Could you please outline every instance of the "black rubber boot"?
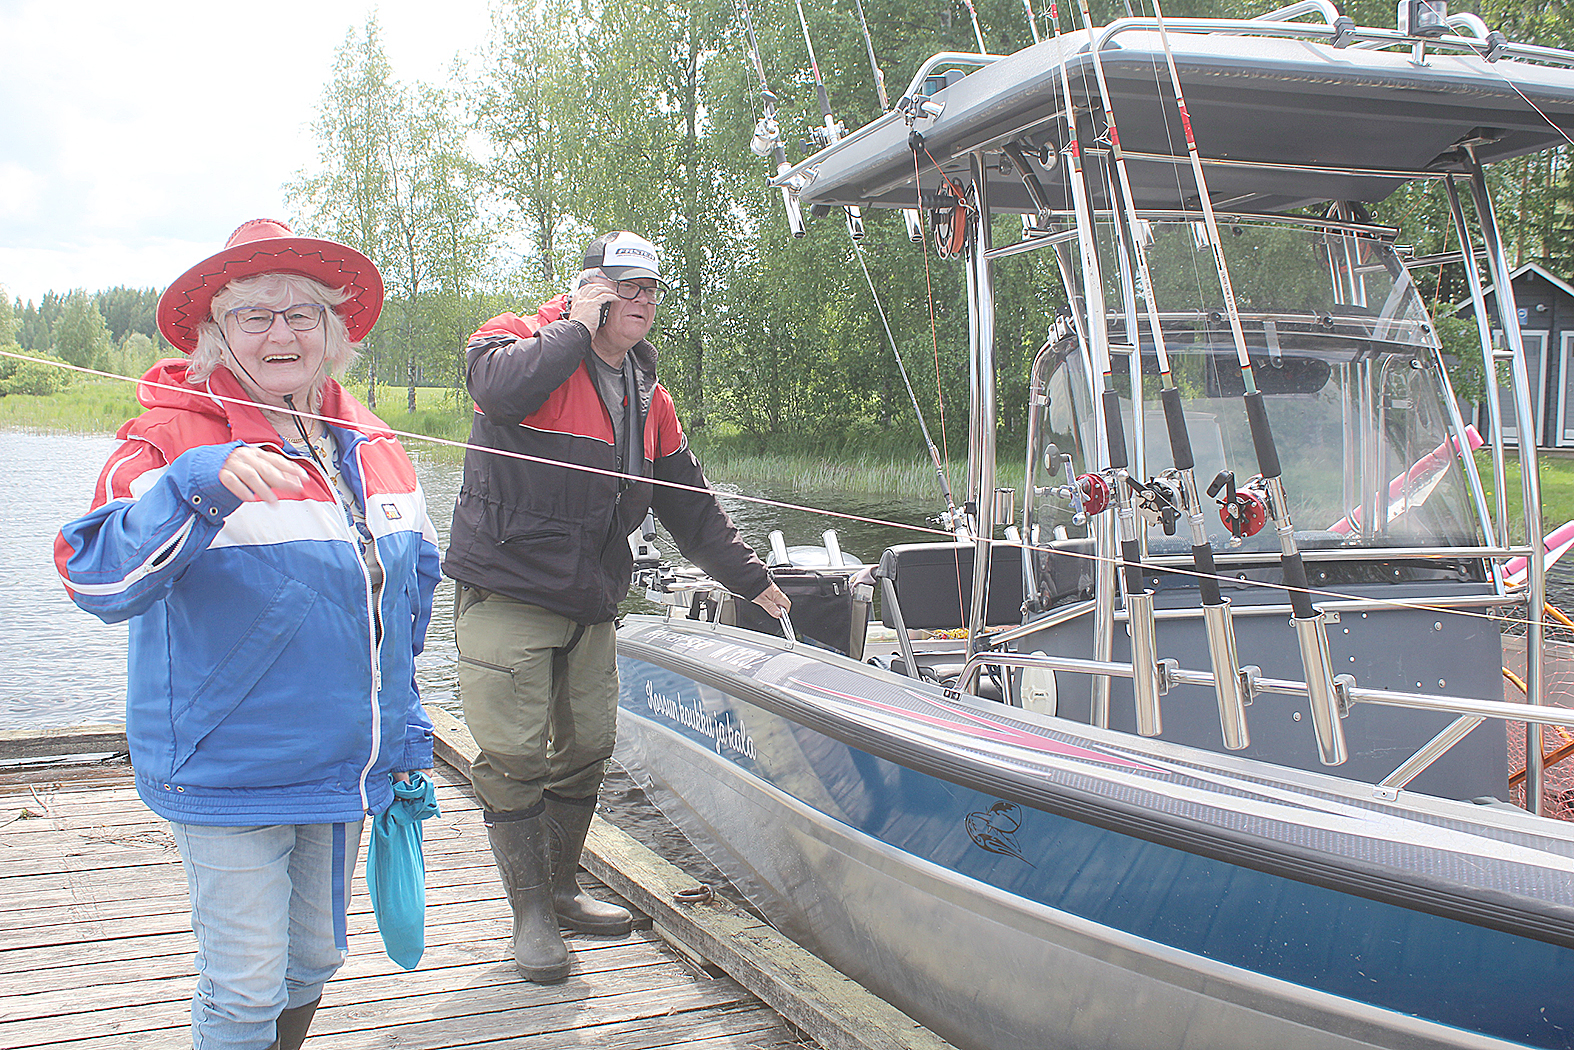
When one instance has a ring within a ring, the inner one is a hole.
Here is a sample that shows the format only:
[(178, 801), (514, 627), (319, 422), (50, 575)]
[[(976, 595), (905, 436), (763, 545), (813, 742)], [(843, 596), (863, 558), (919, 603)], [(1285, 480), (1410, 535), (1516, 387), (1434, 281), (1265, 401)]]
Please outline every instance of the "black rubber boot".
[(609, 935), (626, 935), (631, 931), (632, 918), (629, 911), (619, 906), (601, 901), (583, 892), (576, 879), (579, 863), (596, 802), (594, 797), (582, 800), (558, 799), (548, 795), (544, 814), (552, 838), (553, 874), (552, 880), (553, 906), (560, 925), (579, 932)]
[(313, 1016), (321, 1001), (321, 997), (299, 1007), (284, 1009), (276, 1023), (277, 1041), (275, 1045), (281, 1050), (299, 1050), (304, 1041)]
[(539, 813), (516, 819), (500, 819), (488, 813), (486, 825), (493, 854), (513, 912), (512, 946), (516, 967), (527, 980), (538, 983), (551, 983), (563, 980), (569, 973), (570, 963), (552, 906), (548, 846), (546, 829)]

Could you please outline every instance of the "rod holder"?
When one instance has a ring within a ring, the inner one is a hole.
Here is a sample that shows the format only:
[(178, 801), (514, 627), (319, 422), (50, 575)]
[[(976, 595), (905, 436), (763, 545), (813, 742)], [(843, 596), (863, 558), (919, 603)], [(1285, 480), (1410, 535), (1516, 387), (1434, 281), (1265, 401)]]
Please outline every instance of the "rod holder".
[(822, 537), (828, 560), (828, 568), (833, 571), (841, 569), (844, 563), (837, 533), (834, 529), (828, 529), (823, 532)]
[(1157, 661), (1156, 634), (1152, 591), (1127, 594), (1128, 622), (1130, 632), (1136, 723), (1136, 730), (1139, 736), (1152, 737), (1162, 733), (1159, 679)]
[(785, 566), (790, 564), (790, 560), (782, 531), (778, 529), (771, 531), (768, 535), (771, 559), (770, 564)]
[(1341, 705), (1335, 687), (1331, 670), (1331, 659), (1323, 612), (1317, 612), (1313, 617), (1292, 619), (1298, 640), (1307, 681), (1308, 699), (1322, 764), (1332, 766), (1343, 764), (1349, 758), (1341, 720)]
[(1239, 751), (1250, 744), (1245, 708), (1247, 700), (1243, 688), (1230, 600), (1225, 597), (1219, 604), (1203, 606), (1204, 620), (1215, 685), (1223, 741), (1226, 749)]

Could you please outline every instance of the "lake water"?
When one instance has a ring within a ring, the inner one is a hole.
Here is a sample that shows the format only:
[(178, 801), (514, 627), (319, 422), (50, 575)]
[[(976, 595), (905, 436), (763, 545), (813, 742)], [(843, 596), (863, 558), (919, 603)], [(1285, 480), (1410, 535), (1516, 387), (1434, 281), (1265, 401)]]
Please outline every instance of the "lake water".
[[(54, 568), (52, 546), (58, 527), (89, 509), (100, 469), (117, 442), (111, 436), (0, 429), (0, 460), (11, 464), (12, 489), (0, 505), (0, 729), (34, 729), (123, 721), (127, 631), (124, 625), (107, 625), (76, 607), (67, 597)], [(873, 560), (886, 545), (923, 539), (922, 534), (762, 505), (742, 498), (726, 485), (719, 485), (721, 499), (747, 541), (763, 552), (771, 529), (782, 528), (789, 545), (818, 544), (824, 528), (837, 528), (845, 552)], [(748, 906), (715, 867), (647, 801), (637, 784), (613, 763), (601, 792), (601, 808), (615, 824), (699, 881), (709, 884), (741, 906)], [(457, 660), (452, 627), (453, 585), (447, 580), (438, 588), (426, 649), (417, 662), (417, 680), (425, 701), (459, 715)], [(746, 495), (801, 505), (825, 506), (847, 514), (918, 525), (937, 508), (922, 500), (880, 500), (846, 494), (762, 489)], [(461, 467), (415, 448), (411, 450), (439, 536), (439, 549), (446, 547), (453, 503), (462, 477)], [(624, 603), (624, 611), (659, 611), (636, 592)], [(664, 531), (657, 540), (666, 556), (682, 562)]]
[[(114, 437), (0, 428), (0, 460), (10, 464), (10, 488), (0, 507), (0, 729), (30, 729), (124, 721), (125, 625), (107, 625), (76, 607), (67, 597), (54, 568), (52, 546), (58, 527), (88, 509), (101, 467), (115, 445)], [(837, 528), (844, 551), (872, 560), (889, 544), (924, 539), (924, 534), (763, 505), (741, 498), (737, 490), (718, 484), (723, 503), (748, 541), (763, 553), (771, 529), (782, 528), (789, 545), (818, 544), (824, 528)], [(425, 701), (457, 713), (457, 658), (452, 631), (452, 584), (446, 581), (438, 589), (426, 652), (418, 659), (417, 678)], [(931, 499), (887, 500), (836, 492), (822, 493), (764, 488), (751, 490), (746, 495), (907, 524), (919, 524), (936, 510)], [(458, 464), (435, 458), (416, 446), (411, 450), (443, 548), (462, 471)], [(625, 611), (651, 611), (655, 608), (636, 593), (625, 603)], [(664, 531), (657, 540), (666, 556), (681, 561)]]

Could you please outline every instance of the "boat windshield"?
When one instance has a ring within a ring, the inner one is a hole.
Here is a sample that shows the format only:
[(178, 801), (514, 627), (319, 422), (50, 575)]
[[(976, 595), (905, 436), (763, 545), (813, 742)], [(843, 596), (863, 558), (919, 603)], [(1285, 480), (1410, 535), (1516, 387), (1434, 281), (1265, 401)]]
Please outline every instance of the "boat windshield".
[[(1225, 224), (1226, 250), (1256, 382), (1262, 392), (1278, 448), (1290, 512), (1302, 548), (1471, 546), (1484, 542), (1484, 532), (1453, 428), (1432, 325), (1407, 273), (1390, 246), (1376, 237), (1305, 227)], [(1207, 245), (1190, 222), (1153, 222), (1148, 257), (1161, 309), (1164, 341), (1187, 421), (1200, 491), (1226, 470), (1243, 487), (1259, 470), (1242, 402), (1244, 382)], [(1042, 355), (1035, 369), (1030, 526), (1040, 540), (1087, 535), (1065, 486), (1068, 455), (1072, 474), (1088, 470), (1102, 441), (1093, 428), (1092, 397), (1103, 384), (1084, 348), (1069, 340), (1060, 350)], [(1111, 257), (1105, 270), (1116, 274), (1106, 295), (1115, 389), (1120, 397), (1129, 445), (1141, 433), (1141, 456), (1131, 471), (1140, 480), (1161, 474), (1173, 465), (1160, 400), (1159, 360), (1141, 302), (1121, 295), (1120, 263)], [(1214, 549), (1278, 550), (1271, 525), (1236, 545), (1205, 493), (1204, 517)], [(1185, 519), (1169, 534), (1158, 524), (1148, 526), (1149, 551), (1182, 553), (1190, 546)], [(1132, 351), (1126, 332), (1138, 334), (1140, 422), (1134, 415)], [(1062, 272), (1073, 285), (1075, 270), (1062, 258)], [(1465, 442), (1480, 443), (1471, 430)]]

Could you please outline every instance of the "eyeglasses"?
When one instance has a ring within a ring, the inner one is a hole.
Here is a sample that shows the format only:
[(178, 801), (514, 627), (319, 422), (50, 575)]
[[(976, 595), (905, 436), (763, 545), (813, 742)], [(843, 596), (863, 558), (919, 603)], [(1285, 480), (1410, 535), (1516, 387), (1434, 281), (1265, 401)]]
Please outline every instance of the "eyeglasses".
[(633, 301), (640, 298), (643, 292), (650, 303), (654, 304), (661, 304), (667, 293), (667, 289), (659, 284), (648, 286), (641, 285), (633, 281), (616, 281), (615, 286), (615, 294), (622, 299)]
[(250, 334), (263, 334), (271, 329), (277, 316), (283, 316), (288, 327), (295, 331), (309, 331), (318, 327), (324, 316), (326, 307), (320, 304), (296, 304), (279, 311), (261, 307), (244, 307), (231, 310), (228, 315), (234, 317), (241, 331)]

